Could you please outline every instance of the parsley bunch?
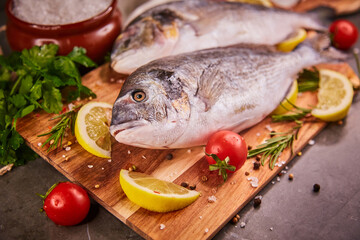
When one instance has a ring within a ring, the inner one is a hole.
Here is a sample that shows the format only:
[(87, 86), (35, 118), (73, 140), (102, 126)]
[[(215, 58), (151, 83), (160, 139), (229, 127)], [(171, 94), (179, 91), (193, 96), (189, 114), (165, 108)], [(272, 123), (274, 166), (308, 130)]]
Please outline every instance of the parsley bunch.
[(30, 49), (25, 49), (21, 52), (14, 52), (7, 57), (0, 56), (0, 165), (6, 165), (12, 163), (16, 166), (21, 165), (32, 159), (36, 158), (37, 155), (33, 152), (24, 144), (24, 140), (16, 130), (16, 121), (37, 109), (41, 109), (49, 113), (58, 113), (62, 110), (63, 104), (62, 100), (66, 95), (62, 91), (65, 87), (69, 87), (65, 100), (72, 101), (79, 97), (86, 96), (96, 97), (92, 91), (81, 83), (81, 76), (78, 67), (80, 65), (87, 67), (95, 67), (96, 65), (93, 61), (86, 56), (86, 49), (76, 47), (66, 56), (57, 56), (58, 46), (54, 44), (40, 46), (35, 46)]

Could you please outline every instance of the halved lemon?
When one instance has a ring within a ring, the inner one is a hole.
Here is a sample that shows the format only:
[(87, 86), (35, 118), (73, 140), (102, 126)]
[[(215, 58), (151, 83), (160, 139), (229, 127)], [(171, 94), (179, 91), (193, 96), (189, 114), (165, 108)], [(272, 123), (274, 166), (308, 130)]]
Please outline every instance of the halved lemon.
[(297, 45), (306, 39), (307, 35), (307, 34), (306, 30), (302, 29), (298, 29), (294, 34), (284, 41), (278, 44), (277, 43), (277, 48), (279, 51), (288, 52), (292, 51)]
[(129, 199), (136, 204), (148, 210), (158, 212), (167, 212), (181, 209), (193, 203), (199, 196), (199, 192), (193, 190), (189, 190), (176, 184), (158, 179), (146, 174), (137, 172), (130, 172), (127, 170), (122, 169), (120, 172), (120, 183), (124, 192)]
[(283, 114), (287, 112), (293, 108), (294, 107), (290, 104), (292, 103), (294, 106), (296, 103), (298, 92), (298, 86), (297, 81), (296, 79), (293, 83), (291, 88), (290, 91), (286, 97), (281, 103), (272, 113), (273, 114)]
[(316, 107), (312, 111), (312, 115), (316, 117), (325, 121), (338, 121), (344, 118), (347, 114), (352, 103), (353, 95), (353, 87), (351, 83), (347, 77), (337, 72), (330, 70), (324, 69), (320, 69), (320, 78), (318, 95), (318, 103)]
[(78, 142), (84, 149), (93, 154), (99, 157), (106, 158), (111, 158), (111, 144), (109, 128), (111, 117), (112, 105), (104, 102), (90, 102), (81, 107), (78, 113), (75, 124), (75, 135)]

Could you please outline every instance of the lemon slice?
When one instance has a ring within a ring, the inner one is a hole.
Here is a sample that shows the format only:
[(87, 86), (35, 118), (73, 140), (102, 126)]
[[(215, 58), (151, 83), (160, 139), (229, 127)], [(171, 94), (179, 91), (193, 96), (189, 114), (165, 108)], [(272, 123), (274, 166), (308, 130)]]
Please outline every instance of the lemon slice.
[(269, 0), (229, 0), (232, 2), (239, 2), (251, 4), (261, 5), (267, 7), (273, 7), (273, 5), (271, 1)]
[(288, 52), (292, 51), (297, 45), (306, 39), (307, 34), (306, 30), (302, 29), (298, 29), (291, 37), (286, 40), (278, 44), (277, 43), (277, 48), (279, 51)]
[(316, 117), (325, 121), (337, 121), (343, 119), (347, 114), (352, 103), (353, 95), (353, 88), (351, 83), (347, 77), (337, 72), (324, 69), (320, 69), (320, 77), (318, 97), (318, 103), (316, 107), (312, 111), (312, 115)]
[(173, 183), (157, 179), (147, 174), (136, 172), (130, 172), (126, 170), (120, 170), (120, 183), (123, 190), (126, 195), (131, 201), (140, 206), (151, 211), (160, 212), (167, 212), (181, 209), (193, 203), (199, 196), (199, 192), (193, 190), (189, 190)]
[(294, 107), (290, 104), (292, 103), (294, 106), (296, 103), (298, 91), (298, 86), (297, 81), (296, 79), (293, 83), (291, 88), (290, 91), (286, 97), (281, 103), (272, 113), (273, 114), (283, 114), (287, 112), (293, 108)]
[(101, 102), (90, 102), (81, 107), (78, 113), (75, 124), (75, 135), (77, 140), (82, 147), (89, 152), (99, 157), (106, 158), (110, 158), (111, 154), (111, 144), (109, 128), (111, 116), (112, 105), (107, 103)]

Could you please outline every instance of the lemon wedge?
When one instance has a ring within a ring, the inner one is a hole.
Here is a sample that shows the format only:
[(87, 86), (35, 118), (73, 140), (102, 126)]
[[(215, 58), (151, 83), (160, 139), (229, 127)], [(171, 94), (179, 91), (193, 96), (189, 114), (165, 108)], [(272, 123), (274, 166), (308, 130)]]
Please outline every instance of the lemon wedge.
[(193, 190), (189, 190), (176, 184), (158, 179), (146, 174), (137, 172), (130, 172), (127, 170), (122, 169), (120, 172), (120, 183), (124, 192), (129, 199), (136, 204), (148, 210), (158, 212), (167, 212), (181, 209), (193, 203), (199, 196), (199, 192)]
[(324, 69), (319, 70), (320, 78), (318, 95), (318, 103), (316, 107), (312, 111), (312, 115), (322, 120), (327, 121), (338, 121), (344, 118), (347, 114), (352, 103), (353, 95), (353, 88), (351, 83), (347, 77), (337, 72), (330, 70)]
[(269, 0), (229, 0), (232, 2), (239, 2), (252, 4), (261, 5), (267, 7), (273, 7), (273, 5), (271, 1)]
[(279, 51), (288, 52), (292, 51), (297, 45), (306, 39), (307, 35), (307, 34), (306, 30), (302, 29), (298, 29), (295, 33), (286, 40), (278, 44), (277, 43), (277, 48)]
[(286, 97), (281, 103), (272, 113), (273, 114), (283, 114), (287, 112), (293, 108), (294, 107), (290, 104), (292, 103), (294, 106), (296, 103), (298, 92), (298, 86), (297, 81), (296, 79), (293, 83), (291, 88), (290, 91)]
[(75, 124), (75, 135), (78, 142), (83, 148), (94, 155), (104, 158), (111, 158), (111, 144), (109, 128), (111, 116), (112, 105), (104, 102), (90, 102), (81, 107), (78, 113)]

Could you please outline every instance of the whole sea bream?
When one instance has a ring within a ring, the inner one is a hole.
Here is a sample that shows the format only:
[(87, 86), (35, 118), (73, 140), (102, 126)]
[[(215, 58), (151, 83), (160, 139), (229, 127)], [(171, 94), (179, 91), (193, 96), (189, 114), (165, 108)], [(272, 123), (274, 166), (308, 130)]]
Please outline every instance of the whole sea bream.
[(289, 90), (296, 74), (304, 68), (330, 59), (332, 53), (337, 57), (345, 57), (332, 48), (315, 50), (309, 43), (304, 43), (291, 53), (280, 53), (263, 46), (236, 46), (221, 48), (209, 49), (167, 57), (153, 61), (139, 68), (127, 78), (113, 107), (112, 120), (110, 128), (110, 132), (119, 142), (130, 145), (147, 148), (182, 148), (206, 144), (210, 135), (217, 131), (225, 129), (239, 132), (258, 123), (274, 110), (284, 98)]
[(273, 45), (285, 40), (300, 28), (319, 30), (326, 30), (311, 15), (297, 13), (255, 5), (233, 2), (202, 0), (183, 0), (164, 3), (149, 9), (144, 12), (130, 22), (115, 42), (111, 56), (111, 66), (118, 73), (129, 74), (139, 67), (151, 61), (161, 57), (204, 49), (227, 46), (242, 43)]

